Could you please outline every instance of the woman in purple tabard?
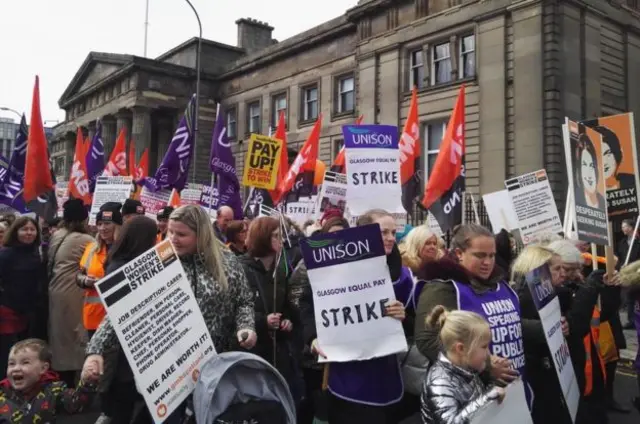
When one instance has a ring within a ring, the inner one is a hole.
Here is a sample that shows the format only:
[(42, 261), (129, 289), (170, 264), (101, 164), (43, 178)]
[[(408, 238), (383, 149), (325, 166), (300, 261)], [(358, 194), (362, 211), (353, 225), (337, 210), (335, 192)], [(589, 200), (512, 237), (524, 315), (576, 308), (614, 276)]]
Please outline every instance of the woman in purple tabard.
[[(517, 295), (504, 280), (499, 268), (495, 266), (496, 246), (494, 236), (487, 228), (474, 224), (458, 226), (453, 235), (451, 254), (437, 262), (426, 264), (417, 277), (426, 281), (419, 298), (415, 330), (416, 344), (421, 353), (432, 361), (436, 361), (442, 348), (437, 330), (430, 328), (426, 325), (426, 319), (436, 305), (441, 305), (450, 310), (460, 309), (478, 313), (488, 321), (492, 330), (491, 356), (489, 366), (483, 377), (486, 382), (491, 381), (503, 384), (511, 382), (520, 374), (524, 378), (525, 365), (524, 346), (523, 340), (527, 337), (528, 323), (522, 320), (520, 314), (520, 306)], [(531, 393), (527, 394), (531, 401)]]
[[(379, 424), (391, 424), (397, 422), (394, 405), (402, 400), (404, 389), (397, 355), (390, 355), (385, 357), (345, 363), (331, 363), (329, 367), (328, 386), (329, 393), (328, 416), (330, 424), (351, 424), (356, 423)], [(376, 223), (380, 225), (387, 257), (387, 261), (397, 300), (390, 302), (387, 308), (387, 316), (403, 321), (404, 325), (406, 311), (411, 310), (414, 288), (413, 277), (408, 269), (402, 266), (402, 262), (395, 240), (396, 225), (393, 216), (383, 210), (372, 210), (359, 217), (357, 225), (365, 225)], [(313, 314), (310, 289), (300, 301), (309, 304), (307, 315)], [(311, 343), (312, 351), (322, 355), (322, 351), (314, 336)], [(315, 329), (305, 328), (305, 335), (315, 334)], [(315, 325), (314, 320), (304, 320), (308, 323), (312, 321)]]

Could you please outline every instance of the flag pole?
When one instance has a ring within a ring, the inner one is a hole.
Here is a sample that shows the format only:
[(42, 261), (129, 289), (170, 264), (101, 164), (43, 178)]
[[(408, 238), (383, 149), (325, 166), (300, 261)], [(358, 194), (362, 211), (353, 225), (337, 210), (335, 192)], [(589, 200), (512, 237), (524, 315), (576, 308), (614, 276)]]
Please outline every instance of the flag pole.
[(193, 155), (194, 159), (193, 174), (193, 182), (196, 183), (196, 173), (197, 143), (199, 128), (199, 108), (200, 86), (201, 49), (202, 43), (202, 24), (198, 13), (190, 0), (185, 0), (191, 8), (195, 15), (198, 23), (199, 30), (199, 34), (197, 46), (196, 61), (196, 89), (194, 129), (194, 150)]
[(144, 56), (146, 59), (147, 55), (148, 35), (149, 17), (149, 0), (146, 0), (145, 16), (145, 20), (144, 27), (145, 25), (144, 38)]

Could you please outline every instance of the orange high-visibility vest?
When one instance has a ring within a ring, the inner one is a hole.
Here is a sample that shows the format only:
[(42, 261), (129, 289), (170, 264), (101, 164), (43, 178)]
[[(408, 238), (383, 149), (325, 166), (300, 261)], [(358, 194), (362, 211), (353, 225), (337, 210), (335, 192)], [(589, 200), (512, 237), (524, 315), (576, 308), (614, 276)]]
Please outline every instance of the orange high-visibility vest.
[[(98, 293), (94, 287), (84, 289), (83, 320), (84, 327), (88, 330), (97, 330), (106, 313)], [(91, 242), (85, 249), (85, 251), (80, 261), (80, 265), (86, 272), (87, 276), (97, 279), (104, 278), (104, 265), (107, 255), (107, 250), (104, 244), (98, 251), (96, 242)]]
[(595, 345), (597, 356), (596, 360), (598, 361), (601, 369), (604, 381), (606, 382), (606, 371), (603, 359), (600, 353), (599, 341), (600, 335), (600, 309), (596, 306), (593, 311), (591, 322), (591, 332), (584, 337), (584, 345), (586, 356), (585, 366), (584, 370), (585, 376), (585, 386), (583, 396), (589, 396), (593, 390), (593, 362), (591, 340)]
[(160, 243), (161, 242), (166, 238), (166, 234), (164, 234), (160, 232), (158, 232), (156, 240), (156, 244)]

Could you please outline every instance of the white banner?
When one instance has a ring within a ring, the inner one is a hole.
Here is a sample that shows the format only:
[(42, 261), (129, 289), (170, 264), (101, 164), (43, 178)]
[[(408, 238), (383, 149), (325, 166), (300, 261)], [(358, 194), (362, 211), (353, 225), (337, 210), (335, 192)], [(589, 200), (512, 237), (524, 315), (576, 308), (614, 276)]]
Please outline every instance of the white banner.
[(491, 402), (476, 412), (471, 420), (471, 424), (532, 424), (533, 422), (526, 401), (524, 386), (523, 381), (519, 379), (505, 387), (505, 396), (504, 401), (500, 404), (496, 401)]
[(288, 202), (286, 205), (286, 214), (292, 221), (301, 226), (312, 216), (312, 210), (314, 205), (316, 201), (316, 196), (309, 198), (301, 198), (296, 202)]
[(95, 191), (93, 197), (89, 219), (89, 225), (96, 225), (96, 217), (102, 205), (109, 202), (115, 202), (123, 204), (125, 200), (130, 198), (133, 181), (133, 177), (129, 176), (99, 176), (96, 181)]
[(345, 139), (345, 146), (347, 181), (347, 203), (354, 216), (363, 214), (369, 210), (378, 208), (397, 213), (406, 213), (401, 201), (402, 193), (400, 177), (400, 154), (398, 146), (398, 132), (397, 127), (384, 125), (348, 125), (343, 127), (343, 132)]
[(352, 228), (329, 234), (319, 234), (307, 239), (302, 239), (300, 243), (307, 269), (313, 295), (318, 343), (328, 358), (319, 358), (319, 362), (345, 362), (370, 359), (389, 355), (408, 350), (401, 322), (385, 315), (385, 304), (396, 298), (386, 261), (386, 257), (380, 233), (380, 228), (378, 224)]
[(545, 170), (539, 170), (505, 181), (505, 185), (511, 199), (512, 204), (518, 219), (522, 241), (526, 245), (537, 242), (539, 236), (545, 233), (560, 233), (563, 229), (551, 188)]
[(510, 232), (519, 229), (518, 222), (518, 218), (513, 206), (508, 190), (502, 190), (483, 195), (482, 197), (485, 208), (495, 234), (498, 234), (502, 228)]
[(330, 171), (326, 171), (320, 194), (319, 193), (320, 202), (319, 206), (315, 212), (315, 219), (320, 219), (327, 208), (338, 208), (344, 213), (346, 207), (347, 197), (347, 175)]
[(195, 387), (201, 366), (217, 353), (183, 268), (170, 242), (166, 240), (99, 281), (96, 286), (134, 375), (138, 387), (155, 422), (161, 423), (188, 397)]

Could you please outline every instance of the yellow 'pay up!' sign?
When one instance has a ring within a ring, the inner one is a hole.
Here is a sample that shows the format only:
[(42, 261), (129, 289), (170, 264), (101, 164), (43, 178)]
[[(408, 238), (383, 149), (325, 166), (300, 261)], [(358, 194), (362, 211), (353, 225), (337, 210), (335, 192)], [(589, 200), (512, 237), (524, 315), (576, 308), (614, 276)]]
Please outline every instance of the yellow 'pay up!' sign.
[(245, 161), (243, 177), (243, 186), (252, 186), (257, 188), (271, 190), (275, 189), (280, 160), (282, 145), (282, 141), (277, 139), (272, 138), (257, 134), (251, 134)]

